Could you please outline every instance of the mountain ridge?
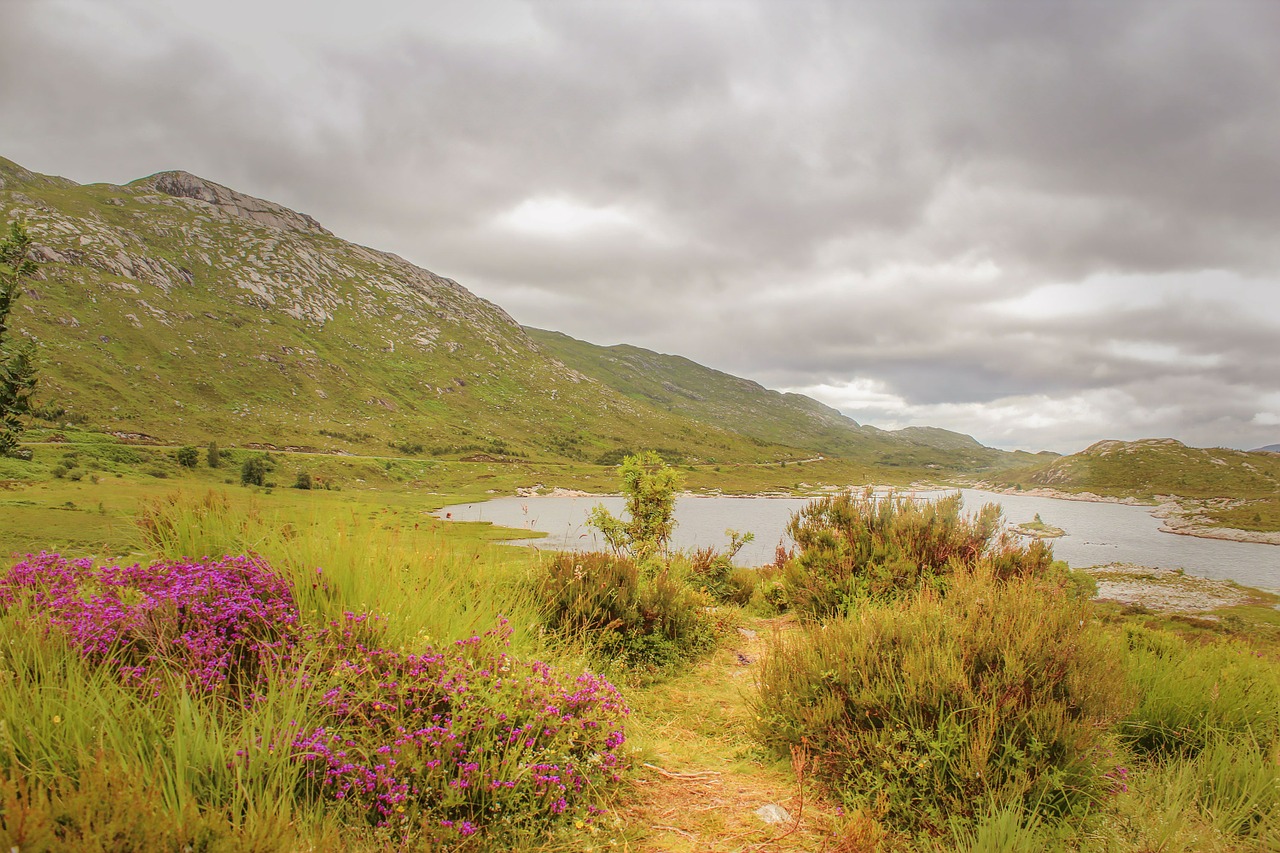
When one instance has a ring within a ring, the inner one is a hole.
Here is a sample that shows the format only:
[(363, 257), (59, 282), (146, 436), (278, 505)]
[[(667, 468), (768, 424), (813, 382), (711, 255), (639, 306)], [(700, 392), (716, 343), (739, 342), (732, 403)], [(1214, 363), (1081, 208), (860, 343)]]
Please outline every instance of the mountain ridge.
[(957, 456), (968, 468), (979, 469), (1034, 460), (1030, 454), (1011, 454), (983, 446), (972, 437), (934, 427), (913, 427), (890, 431), (863, 424), (807, 396), (768, 389), (756, 382), (702, 365), (682, 356), (659, 353), (629, 344), (602, 346), (575, 339), (563, 333), (524, 327), (532, 339), (566, 365), (598, 380), (628, 398), (648, 401), (708, 425), (732, 421), (739, 432), (761, 441), (781, 441), (826, 455), (851, 457), (895, 467), (907, 464), (956, 468)]
[(784, 460), (816, 446), (811, 437), (825, 432), (838, 453), (881, 455), (886, 464), (910, 467), (983, 468), (1008, 461), (1002, 451), (934, 446), (941, 433), (917, 433), (915, 441), (896, 441), (804, 396), (783, 394), (677, 356), (680, 368), (711, 383), (692, 389), (664, 380), (688, 394), (768, 398), (778, 422), (760, 430), (723, 417), (699, 419), (656, 400), (619, 392), (602, 378), (564, 361), (499, 307), (457, 284), (394, 255), (341, 240), (312, 217), (181, 171), (165, 171), (119, 186), (47, 177), (0, 158), (0, 214), (26, 220), (42, 270), (17, 305), (18, 333), (38, 342), (45, 365), (45, 398), (65, 409), (62, 416), (110, 432), (153, 434), (168, 440), (299, 444), (337, 450), (392, 445), (456, 452), (481, 449), (518, 455), (590, 459), (605, 452), (677, 444), (694, 459)]

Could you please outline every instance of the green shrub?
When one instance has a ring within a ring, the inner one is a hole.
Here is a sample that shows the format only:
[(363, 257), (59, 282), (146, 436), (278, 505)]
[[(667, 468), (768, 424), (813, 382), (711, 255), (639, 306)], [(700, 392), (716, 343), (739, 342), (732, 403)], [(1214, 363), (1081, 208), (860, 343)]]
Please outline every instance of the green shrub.
[(197, 467), (199, 455), (198, 450), (195, 446), (181, 446), (175, 453), (176, 460), (180, 466), (191, 468)]
[(711, 547), (694, 550), (688, 557), (690, 581), (694, 586), (703, 590), (717, 602), (744, 605), (749, 601), (754, 588), (753, 572), (748, 569), (736, 569), (732, 561), (741, 548), (755, 539), (752, 533), (743, 534), (731, 529), (725, 531), (730, 540), (729, 547), (722, 553)]
[(711, 601), (666, 568), (651, 576), (642, 572), (632, 560), (603, 553), (569, 554), (557, 554), (545, 567), (539, 583), (539, 598), (543, 602), (546, 626), (568, 640), (583, 642), (604, 656), (627, 666), (660, 667), (693, 657), (715, 644), (715, 625), (705, 609)]
[(220, 467), (221, 461), (221, 455), (217, 444), (214, 440), (207, 445), (206, 456), (207, 465), (211, 468), (216, 468)]
[(1022, 803), (1044, 816), (1082, 812), (1106, 790), (1108, 782), (1095, 764), (1106, 724), (1124, 712), (1124, 678), (1082, 601), (1068, 595), (1061, 584), (1034, 579), (999, 580), (989, 568), (955, 573), (946, 597), (929, 587), (908, 600), (868, 602), (857, 613), (819, 625), (807, 625), (771, 647), (762, 662), (753, 706), (757, 738), (782, 756), (795, 747), (810, 750), (817, 775), (834, 796), (855, 808), (885, 811), (885, 821), (904, 831), (939, 832), (956, 820), (970, 820), (988, 809)]
[(790, 606), (786, 586), (781, 576), (781, 571), (774, 567), (768, 566), (756, 571), (755, 584), (748, 606), (754, 611), (765, 616), (771, 616), (789, 612)]
[(1266, 749), (1280, 743), (1280, 670), (1243, 642), (1221, 641), (1206, 645), (1190, 643), (1169, 633), (1130, 625), (1125, 629), (1124, 644), (1127, 674), (1138, 696), (1137, 705), (1121, 725), (1122, 734), (1139, 753), (1166, 755), (1195, 755), (1218, 736), (1256, 738)]
[(986, 562), (998, 578), (1045, 574), (1053, 563), (1051, 547), (1038, 540), (1023, 548), (1006, 535), (998, 535), (1001, 508), (990, 503), (976, 515), (962, 517), (960, 493), (929, 501), (889, 495), (877, 500), (869, 489), (860, 495), (848, 493), (815, 500), (793, 515), (787, 530), (796, 543), (797, 555), (786, 563), (784, 577), (786, 597), (792, 608), (804, 618), (820, 619), (845, 613), (863, 597), (886, 598), (910, 592), (925, 584), (941, 587), (946, 577), (961, 567)]
[(271, 462), (265, 454), (256, 454), (246, 458), (241, 467), (241, 485), (249, 485), (264, 486), (266, 482), (266, 476), (271, 467)]
[(313, 488), (313, 482), (311, 474), (305, 471), (298, 471), (293, 488), (303, 490), (309, 490)]
[(680, 484), (680, 474), (665, 464), (657, 453), (650, 451), (624, 458), (619, 474), (621, 489), (626, 502), (627, 519), (614, 517), (602, 504), (594, 507), (588, 517), (588, 524), (600, 530), (606, 541), (615, 554), (628, 556), (643, 564), (667, 556), (670, 538), (676, 523), (674, 519), (675, 494)]

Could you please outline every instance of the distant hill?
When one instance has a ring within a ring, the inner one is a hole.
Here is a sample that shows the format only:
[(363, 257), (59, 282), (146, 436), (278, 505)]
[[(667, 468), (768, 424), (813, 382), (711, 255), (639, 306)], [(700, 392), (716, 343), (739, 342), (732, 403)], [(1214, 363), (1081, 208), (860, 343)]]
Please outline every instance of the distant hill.
[(1280, 453), (1280, 444), (1271, 444), (1249, 451), (1251, 452)]
[(1169, 438), (1127, 442), (1110, 440), (1097, 442), (1079, 453), (1059, 458), (1045, 464), (1010, 471), (991, 479), (1000, 485), (1020, 487), (1048, 487), (1069, 492), (1090, 492), (1101, 495), (1147, 497), (1154, 495), (1175, 495), (1194, 498), (1273, 498), (1280, 493), (1280, 457), (1220, 448), (1193, 448)]
[(37, 343), (42, 374), (39, 395), (50, 418), (110, 433), (169, 442), (258, 444), (336, 452), (387, 452), (390, 445), (412, 454), (484, 454), (588, 461), (643, 447), (664, 448), (687, 461), (762, 462), (829, 454), (912, 471), (959, 473), (987, 471), (1025, 460), (942, 430), (917, 429), (889, 433), (862, 425), (804, 396), (772, 392), (750, 381), (633, 347), (600, 348), (553, 333), (524, 330), (501, 309), (458, 284), (393, 255), (341, 240), (312, 217), (184, 172), (165, 172), (124, 185), (85, 185), (37, 174), (0, 157), (0, 219), (24, 218), (35, 241), (40, 274), (29, 283), (11, 318), (15, 332)]
[(680, 356), (662, 354), (631, 345), (598, 346), (560, 333), (525, 327), (530, 337), (564, 364), (627, 397), (710, 426), (725, 425), (758, 442), (794, 446), (820, 455), (852, 458), (873, 464), (975, 472), (1037, 461), (1032, 454), (1005, 452), (986, 447), (969, 436), (937, 428), (917, 427), (888, 431), (860, 424), (836, 410), (806, 396), (767, 389), (755, 382), (712, 369)]

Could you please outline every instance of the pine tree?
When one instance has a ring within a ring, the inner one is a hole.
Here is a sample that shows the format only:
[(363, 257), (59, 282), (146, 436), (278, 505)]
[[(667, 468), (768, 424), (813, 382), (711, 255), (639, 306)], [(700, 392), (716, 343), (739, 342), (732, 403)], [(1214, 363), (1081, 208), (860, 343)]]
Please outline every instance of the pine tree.
[(22, 223), (15, 221), (10, 223), (8, 234), (0, 239), (0, 456), (10, 455), (16, 450), (19, 437), (24, 428), (22, 417), (30, 412), (30, 402), (36, 383), (34, 360), (34, 346), (27, 341), (14, 345), (9, 342), (8, 315), (21, 292), (20, 287), (22, 280), (34, 274), (37, 266), (29, 257), (31, 241)]

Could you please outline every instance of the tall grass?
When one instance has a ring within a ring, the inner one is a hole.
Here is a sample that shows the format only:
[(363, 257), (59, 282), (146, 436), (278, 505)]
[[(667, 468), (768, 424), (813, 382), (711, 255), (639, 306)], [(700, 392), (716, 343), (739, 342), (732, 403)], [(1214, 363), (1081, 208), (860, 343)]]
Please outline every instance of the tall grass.
[[(216, 697), (189, 693), (181, 679), (169, 673), (158, 689), (141, 691), (122, 682), (109, 667), (98, 666), (67, 645), (57, 632), (47, 632), (36, 615), (14, 607), (1, 619), (6, 640), (0, 665), (0, 706), (5, 712), (0, 734), (0, 775), (10, 799), (0, 814), (0, 842), (23, 849), (92, 849), (91, 840), (110, 825), (125, 835), (103, 842), (101, 849), (181, 849), (202, 839), (205, 845), (252, 849), (268, 838), (284, 843), (296, 835), (292, 827), (323, 823), (320, 813), (294, 801), (292, 794), (300, 773), (283, 754), (264, 756), (247, 772), (232, 771), (227, 760), (239, 750), (254, 752), (263, 736), (282, 729), (290, 719), (304, 719), (306, 703), (297, 690), (266, 689), (262, 703), (234, 709)], [(150, 815), (144, 824), (133, 823), (131, 815)], [(45, 831), (36, 831), (44, 815)]]
[(400, 524), (394, 519), (353, 507), (320, 507), (301, 517), (268, 513), (257, 502), (233, 502), (226, 494), (212, 491), (200, 497), (177, 494), (144, 505), (138, 520), (150, 548), (160, 557), (176, 558), (257, 553), (290, 581), (303, 618), (319, 625), (341, 619), (346, 612), (378, 614), (382, 641), (389, 646), (413, 648), (426, 642), (460, 639), (489, 628), (498, 614), (507, 617), (514, 629), (512, 648), (523, 654), (545, 654), (537, 629), (539, 608), (527, 579), (529, 570), (510, 550), (475, 542), (465, 548), (445, 538), (433, 524)]
[[(558, 814), (583, 816), (620, 769), (621, 713), (607, 682), (575, 680), (541, 659), (546, 649), (525, 564), (484, 543), (456, 544), (433, 529), (346, 507), (323, 508), (290, 520), (215, 492), (197, 497), (174, 496), (146, 507), (139, 524), (163, 574), (214, 563), (180, 557), (250, 553), (286, 580), (298, 618), (276, 667), (256, 673), (251, 691), (201, 690), (178, 658), (165, 667), (163, 649), (180, 638), (184, 607), (157, 606), (116, 578), (146, 578), (148, 569), (66, 573), (58, 607), (91, 606), (126, 628), (113, 635), (129, 648), (91, 647), (51, 611), (53, 599), (19, 595), (0, 605), (0, 849), (209, 850), (354, 849), (461, 844), (477, 850), (543, 842)], [(334, 800), (344, 780), (394, 787), (402, 772), (377, 769), (385, 754), (404, 753), (406, 771), (435, 748), (421, 737), (434, 714), (458, 720), (464, 753), (446, 750), (431, 773), (419, 772), (398, 800)], [(465, 751), (503, 756), (501, 787), (484, 786), (487, 800), (445, 796), (469, 771)], [(481, 653), (472, 648), (503, 617), (502, 648)], [(140, 656), (148, 671), (146, 681), (130, 680), (116, 663)], [(351, 757), (326, 759), (320, 770), (300, 757), (346, 748)], [(500, 818), (511, 798), (520, 798), (516, 821)], [(557, 707), (575, 716), (571, 727), (546, 714)], [(470, 835), (491, 823), (502, 841)], [(509, 719), (530, 727), (524, 734), (509, 734)], [(133, 605), (143, 606), (142, 622), (130, 615)]]
[(1192, 643), (1170, 633), (1133, 626), (1124, 629), (1122, 651), (1133, 690), (1139, 698), (1135, 708), (1122, 723), (1121, 732), (1139, 755), (1193, 756), (1222, 737), (1251, 739), (1267, 749), (1280, 744), (1280, 674), (1275, 663), (1244, 642), (1224, 640), (1209, 644)]

